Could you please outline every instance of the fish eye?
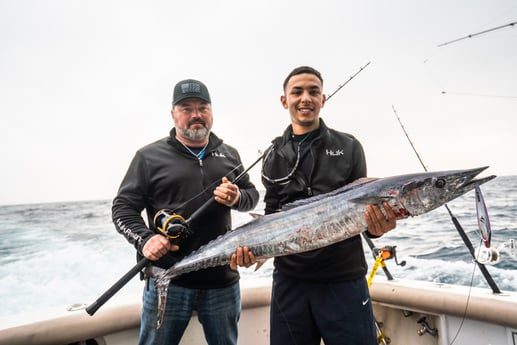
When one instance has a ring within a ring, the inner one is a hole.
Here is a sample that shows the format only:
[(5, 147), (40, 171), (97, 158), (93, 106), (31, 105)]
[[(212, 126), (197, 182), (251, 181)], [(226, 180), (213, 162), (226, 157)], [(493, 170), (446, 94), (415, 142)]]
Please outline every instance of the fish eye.
[(445, 187), (446, 183), (445, 179), (440, 178), (436, 180), (434, 184), (436, 188), (441, 188)]

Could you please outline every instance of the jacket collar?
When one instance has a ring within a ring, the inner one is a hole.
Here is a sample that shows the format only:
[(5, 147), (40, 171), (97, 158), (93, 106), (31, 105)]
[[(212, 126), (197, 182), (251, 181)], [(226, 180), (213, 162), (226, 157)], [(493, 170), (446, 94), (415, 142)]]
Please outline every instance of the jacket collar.
[[(290, 141), (291, 141), (292, 137), (292, 125), (289, 125), (284, 131), (282, 136), (276, 137), (272, 142), (274, 146), (279, 147), (284, 145)], [(320, 129), (319, 136), (315, 138), (318, 138), (324, 136), (328, 132), (328, 128), (323, 120), (320, 116), (319, 121), (320, 125)]]

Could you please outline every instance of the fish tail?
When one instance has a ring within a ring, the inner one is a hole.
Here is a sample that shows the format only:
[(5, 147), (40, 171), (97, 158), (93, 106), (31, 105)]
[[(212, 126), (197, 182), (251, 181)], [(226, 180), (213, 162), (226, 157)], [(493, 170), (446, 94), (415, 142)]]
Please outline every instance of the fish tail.
[(158, 283), (155, 287), (156, 291), (158, 295), (158, 301), (157, 320), (156, 329), (158, 330), (161, 326), (163, 322), (165, 311), (167, 301), (168, 287), (169, 284), (164, 284)]

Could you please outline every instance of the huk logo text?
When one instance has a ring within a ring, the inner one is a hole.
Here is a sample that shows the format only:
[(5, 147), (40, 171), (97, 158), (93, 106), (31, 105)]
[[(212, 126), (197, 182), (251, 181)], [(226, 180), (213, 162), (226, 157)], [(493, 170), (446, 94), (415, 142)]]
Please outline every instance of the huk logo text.
[(337, 150), (332, 150), (326, 149), (326, 154), (329, 156), (339, 156), (344, 155), (344, 150), (339, 149)]

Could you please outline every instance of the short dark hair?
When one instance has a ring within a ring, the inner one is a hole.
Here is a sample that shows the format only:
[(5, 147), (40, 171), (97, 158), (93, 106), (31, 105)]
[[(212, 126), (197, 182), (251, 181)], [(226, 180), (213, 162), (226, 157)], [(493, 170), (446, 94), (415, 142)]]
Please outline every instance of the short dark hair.
[(323, 79), (320, 72), (313, 68), (314, 67), (306, 66), (299, 66), (291, 71), (284, 81), (283, 86), (284, 92), (290, 79), (294, 76), (301, 74), (305, 74), (306, 73), (315, 75), (321, 82), (323, 86)]

